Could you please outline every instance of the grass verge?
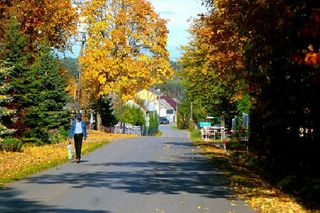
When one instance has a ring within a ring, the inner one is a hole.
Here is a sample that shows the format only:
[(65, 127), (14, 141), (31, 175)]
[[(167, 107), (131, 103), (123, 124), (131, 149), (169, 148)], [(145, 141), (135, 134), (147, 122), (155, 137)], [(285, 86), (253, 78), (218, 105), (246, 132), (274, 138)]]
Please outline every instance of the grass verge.
[(160, 137), (164, 134), (163, 133), (162, 131), (158, 131), (155, 136)]
[(175, 130), (182, 130), (178, 128), (177, 127), (177, 126), (170, 126), (170, 129)]
[(201, 133), (199, 129), (193, 129), (191, 130), (190, 131), (190, 136), (193, 142), (194, 141), (195, 142), (196, 141), (200, 141), (201, 139)]
[[(8, 183), (19, 180), (29, 175), (34, 174), (47, 169), (64, 163), (68, 161), (67, 143), (66, 141), (58, 144), (40, 146), (36, 147), (24, 147), (22, 152), (0, 152), (0, 187), (4, 186)], [(85, 154), (101, 147), (107, 143), (114, 138), (132, 137), (133, 136), (118, 134), (113, 134), (95, 131), (89, 131), (88, 140), (83, 142), (82, 153)]]
[(234, 152), (225, 152), (221, 149), (215, 147), (199, 139), (197, 130), (193, 130), (191, 133), (191, 137), (195, 145), (199, 147), (210, 160), (213, 165), (223, 171), (225, 175), (228, 179), (232, 188), (235, 193), (253, 208), (263, 213), (271, 213), (275, 212), (288, 213), (298, 213), (312, 212), (305, 209), (303, 206), (296, 202), (294, 198), (284, 193), (261, 178), (252, 171), (248, 170), (241, 162), (241, 161)]

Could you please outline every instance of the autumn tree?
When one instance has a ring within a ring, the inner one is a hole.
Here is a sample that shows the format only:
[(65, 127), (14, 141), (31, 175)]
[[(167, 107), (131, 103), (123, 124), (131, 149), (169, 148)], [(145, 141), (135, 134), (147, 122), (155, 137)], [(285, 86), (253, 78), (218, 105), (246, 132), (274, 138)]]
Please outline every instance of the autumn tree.
[[(183, 59), (189, 80), (204, 82), (204, 78), (199, 72), (206, 76), (210, 73), (214, 80), (209, 80), (215, 85), (217, 81), (228, 88), (226, 93), (235, 97), (228, 98), (224, 96), (230, 104), (234, 100), (240, 100), (248, 94), (252, 103), (250, 128), (251, 132), (250, 143), (251, 149), (267, 159), (268, 164), (278, 176), (289, 171), (313, 172), (315, 165), (313, 156), (318, 156), (320, 131), (319, 114), (319, 105), (317, 101), (315, 91), (319, 89), (318, 61), (319, 37), (319, 16), (317, 12), (320, 4), (315, 1), (303, 1), (259, 0), (247, 1), (219, 0), (213, 1), (205, 1), (209, 9), (209, 13), (199, 18), (192, 30), (195, 36), (194, 43), (190, 43), (192, 49), (187, 51)], [(234, 81), (235, 89), (229, 89)], [(241, 104), (235, 104), (242, 108)], [(286, 164), (290, 160), (290, 165)], [(197, 68), (199, 64), (201, 68)]]
[(230, 14), (224, 10), (217, 10), (216, 7), (210, 7), (207, 14), (203, 14), (194, 20), (190, 30), (191, 38), (188, 46), (183, 47), (183, 54), (179, 61), (182, 67), (181, 75), (183, 76), (182, 81), (187, 90), (187, 100), (190, 99), (197, 108), (206, 109), (201, 113), (221, 116), (223, 112), (234, 111), (237, 106), (237, 102), (242, 100), (246, 93), (246, 85), (245, 83), (246, 75), (243, 68), (243, 62), (242, 51), (244, 38), (238, 35), (233, 24), (227, 21)]
[[(76, 8), (72, 6), (71, 0), (63, 0), (59, 1), (49, 0), (28, 0), (24, 1), (16, 0), (11, 1), (1, 0), (0, 13), (1, 21), (0, 32), (4, 32), (11, 17), (15, 17), (20, 24), (20, 29), (22, 33), (28, 41), (28, 51), (33, 51), (38, 49), (40, 44), (47, 43), (52, 47), (61, 49), (65, 48), (71, 36), (75, 34), (77, 29), (78, 16)], [(0, 41), (2, 40), (0, 35)]]
[(149, 88), (152, 84), (160, 83), (172, 76), (172, 71), (168, 57), (169, 55), (166, 49), (167, 35), (166, 21), (160, 18), (158, 14), (154, 12), (150, 2), (143, 0), (93, 0), (87, 2), (82, 12), (85, 22), (86, 30), (88, 35), (87, 44), (80, 61), (82, 65), (82, 76), (84, 87), (91, 91), (87, 91), (93, 99), (97, 100), (99, 96), (113, 92), (121, 96), (122, 99), (127, 99), (131, 97), (140, 89)]
[(199, 103), (210, 105), (217, 105), (226, 110), (232, 106), (246, 111), (251, 104), (250, 115), (250, 149), (262, 156), (275, 174), (280, 176), (290, 171), (296, 171), (313, 173), (314, 163), (314, 156), (318, 156), (320, 132), (319, 106), (315, 92), (319, 89), (318, 61), (319, 43), (319, 13), (317, 9), (320, 5), (315, 1), (303, 1), (259, 0), (247, 1), (219, 0), (213, 1), (204, 1), (208, 8), (208, 13), (201, 15), (194, 23), (191, 29), (193, 38), (185, 49), (181, 62), (183, 67), (184, 82), (188, 89), (188, 95), (195, 98)]

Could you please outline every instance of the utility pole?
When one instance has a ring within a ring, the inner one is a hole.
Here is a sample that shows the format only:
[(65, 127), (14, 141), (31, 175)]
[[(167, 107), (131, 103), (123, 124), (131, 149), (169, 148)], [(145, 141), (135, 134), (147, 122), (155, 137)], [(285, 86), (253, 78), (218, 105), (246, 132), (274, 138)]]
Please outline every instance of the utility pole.
[(193, 118), (193, 104), (191, 101), (190, 112), (190, 119), (192, 122)]
[(189, 125), (188, 123), (189, 128), (193, 129), (194, 128), (193, 119), (193, 104), (191, 101), (190, 108), (190, 118)]
[[(80, 105), (81, 91), (81, 82), (82, 68), (80, 63), (78, 61), (78, 74), (77, 91), (77, 101)], [(84, 32), (79, 32), (81, 37), (80, 39), (81, 43), (80, 49), (80, 53), (79, 57), (81, 57), (83, 54), (84, 47), (86, 42), (86, 33)]]
[[(79, 36), (78, 38), (80, 42), (80, 51), (79, 56), (80, 58), (83, 54), (83, 51), (85, 47), (86, 39), (86, 34), (84, 20), (82, 16), (81, 18), (81, 7), (83, 7), (86, 1), (87, 0), (73, 0), (72, 3), (77, 9), (78, 14), (80, 18), (80, 21), (78, 25), (78, 30), (79, 28), (78, 35)], [(76, 96), (75, 98), (79, 105), (81, 109), (80, 101), (81, 97), (81, 82), (82, 68), (78, 60), (78, 76), (77, 83)]]
[(159, 114), (158, 112), (159, 118), (160, 120), (160, 111), (161, 113), (160, 104), (160, 97), (161, 91), (162, 90), (158, 89), (157, 88), (156, 93), (158, 97), (158, 110)]

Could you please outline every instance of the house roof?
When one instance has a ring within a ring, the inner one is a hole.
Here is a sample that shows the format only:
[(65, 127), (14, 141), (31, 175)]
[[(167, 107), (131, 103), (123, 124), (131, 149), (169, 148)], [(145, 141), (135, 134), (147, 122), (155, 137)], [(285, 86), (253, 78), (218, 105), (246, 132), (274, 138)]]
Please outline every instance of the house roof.
[(176, 109), (177, 107), (177, 102), (172, 98), (168, 96), (161, 96), (160, 98), (165, 100), (173, 109)]
[(168, 103), (167, 103), (165, 99), (158, 99), (159, 102), (161, 106), (162, 106), (167, 110), (173, 110), (174, 108)]

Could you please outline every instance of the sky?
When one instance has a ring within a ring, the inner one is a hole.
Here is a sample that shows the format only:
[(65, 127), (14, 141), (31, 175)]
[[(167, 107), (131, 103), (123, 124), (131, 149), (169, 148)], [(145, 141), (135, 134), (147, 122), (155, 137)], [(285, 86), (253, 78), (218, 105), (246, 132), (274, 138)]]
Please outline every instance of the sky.
[(149, 0), (153, 5), (156, 12), (160, 14), (160, 17), (168, 20), (168, 27), (169, 31), (168, 40), (168, 45), (167, 47), (170, 53), (170, 59), (174, 61), (178, 59), (181, 55), (181, 52), (178, 48), (182, 45), (186, 45), (188, 42), (189, 34), (187, 31), (190, 27), (190, 22), (187, 21), (191, 18), (196, 18), (198, 13), (205, 12), (205, 8), (201, 4), (201, 0)]
[[(170, 59), (175, 62), (181, 55), (180, 46), (188, 44), (189, 33), (187, 32), (190, 27), (191, 22), (187, 20), (190, 20), (196, 18), (198, 13), (205, 12), (205, 8), (201, 4), (201, 0), (149, 0), (153, 5), (155, 10), (160, 16), (168, 21), (168, 25), (167, 26), (169, 30), (167, 48), (170, 54)], [(77, 44), (73, 46), (73, 52), (72, 57), (78, 57), (80, 51), (80, 46), (81, 45)]]

